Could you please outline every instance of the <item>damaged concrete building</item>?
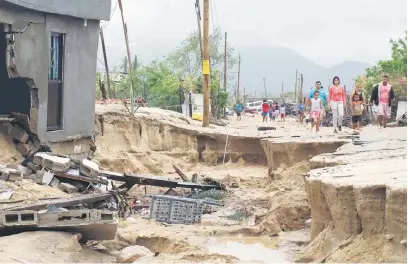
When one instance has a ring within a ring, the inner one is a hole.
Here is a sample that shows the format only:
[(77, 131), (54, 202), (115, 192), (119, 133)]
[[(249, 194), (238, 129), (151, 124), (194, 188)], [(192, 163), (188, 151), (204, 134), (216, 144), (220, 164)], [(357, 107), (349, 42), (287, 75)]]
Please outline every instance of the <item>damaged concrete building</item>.
[(100, 20), (110, 20), (111, 0), (76, 0), (66, 1), (44, 0), (1, 0), (0, 5), (0, 59), (0, 116), (9, 117), (11, 113), (20, 113), (29, 117), (29, 128), (33, 134), (37, 135), (40, 141), (50, 143), (51, 148), (56, 152), (64, 154), (83, 154), (88, 152), (94, 131), (95, 107), (95, 91), (96, 67)]

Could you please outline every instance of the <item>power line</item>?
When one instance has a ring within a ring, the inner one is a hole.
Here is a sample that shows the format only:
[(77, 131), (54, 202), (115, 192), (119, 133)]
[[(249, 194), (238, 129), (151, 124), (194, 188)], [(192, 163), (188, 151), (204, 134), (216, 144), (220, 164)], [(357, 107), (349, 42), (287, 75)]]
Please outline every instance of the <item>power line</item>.
[(111, 13), (109, 21), (106, 22), (105, 25), (102, 25), (102, 29), (105, 29), (109, 24), (113, 17), (115, 12), (118, 5), (118, 1), (116, 1), (116, 3)]
[(98, 60), (104, 67), (105, 65), (101, 60), (101, 58), (100, 60), (98, 56), (97, 58)]

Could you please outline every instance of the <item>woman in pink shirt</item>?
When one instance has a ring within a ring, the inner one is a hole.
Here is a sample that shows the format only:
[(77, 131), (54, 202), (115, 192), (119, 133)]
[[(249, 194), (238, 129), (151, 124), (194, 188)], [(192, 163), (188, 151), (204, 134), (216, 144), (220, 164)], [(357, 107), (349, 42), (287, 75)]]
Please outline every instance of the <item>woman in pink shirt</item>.
[(334, 133), (337, 133), (337, 127), (340, 132), (342, 130), (342, 126), (343, 118), (345, 112), (346, 102), (346, 97), (344, 87), (340, 85), (340, 80), (338, 76), (333, 77), (333, 84), (329, 89), (329, 93), (328, 100), (329, 106), (332, 111), (333, 117), (333, 121)]

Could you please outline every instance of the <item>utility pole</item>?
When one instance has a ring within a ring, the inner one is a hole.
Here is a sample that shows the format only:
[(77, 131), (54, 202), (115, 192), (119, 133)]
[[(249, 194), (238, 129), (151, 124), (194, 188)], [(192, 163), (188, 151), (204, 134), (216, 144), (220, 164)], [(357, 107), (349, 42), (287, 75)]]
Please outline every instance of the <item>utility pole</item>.
[(265, 99), (267, 99), (267, 95), (266, 84), (265, 78), (263, 78), (263, 82), (265, 95)]
[[(105, 69), (106, 73), (108, 89), (109, 93), (111, 91), (110, 86), (110, 82), (108, 65), (106, 53), (104, 38), (103, 31), (102, 27), (100, 27), (100, 35), (102, 47), (104, 58)], [(101, 88), (102, 99), (105, 100), (107, 99), (107, 95), (106, 90), (104, 86), (103, 85), (103, 89), (101, 85), (100, 89)]]
[(227, 32), (225, 32), (225, 39), (224, 56), (224, 91), (228, 90), (227, 89)]
[(295, 85), (295, 103), (297, 106), (296, 102), (297, 100), (299, 101), (301, 100), (298, 100), (297, 94), (297, 89), (298, 81), (297, 83), (298, 76), (297, 78), (298, 74), (297, 70), (296, 68), (296, 72)]
[(241, 58), (239, 53), (239, 59), (238, 70), (238, 74), (237, 89), (237, 100), (240, 100), (240, 70)]
[(281, 104), (283, 104), (283, 81), (282, 83), (281, 87), (282, 85), (281, 90)]
[(203, 94), (204, 92), (203, 101), (203, 127), (209, 127), (209, 80), (210, 76), (209, 53), (209, 4), (210, 6), (209, 0), (203, 0), (204, 17), (203, 26), (203, 58), (202, 62), (203, 62), (202, 68), (203, 78)]
[(124, 20), (123, 9), (122, 4), (122, 0), (118, 0), (119, 7), (121, 12), (122, 23), (124, 31), (125, 39), (127, 50), (128, 63), (129, 67), (130, 81), (131, 79), (130, 86), (130, 92), (131, 114), (133, 115), (135, 111), (134, 108), (135, 107), (134, 103), (134, 99), (133, 80), (133, 75), (130, 50), (129, 45), (127, 30), (127, 26)]
[(201, 15), (200, 11), (199, 0), (196, 0), (195, 7), (195, 9), (197, 17), (198, 33), (200, 49), (201, 59), (202, 61), (203, 55), (202, 41), (201, 24)]
[(300, 74), (300, 89), (299, 93), (302, 98), (303, 96), (303, 74)]
[(180, 106), (179, 110), (181, 114), (182, 112), (183, 107), (182, 109), (182, 107), (184, 102), (183, 101), (183, 96), (182, 85), (183, 79), (182, 81), (181, 77), (179, 77), (179, 100)]

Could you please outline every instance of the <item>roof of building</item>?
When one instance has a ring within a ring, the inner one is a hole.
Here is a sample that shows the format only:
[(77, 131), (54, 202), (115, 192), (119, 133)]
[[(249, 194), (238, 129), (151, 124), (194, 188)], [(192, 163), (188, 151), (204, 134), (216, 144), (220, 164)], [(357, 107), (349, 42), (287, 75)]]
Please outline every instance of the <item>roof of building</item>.
[(110, 21), (111, 0), (62, 0), (64, 1), (56, 0), (2, 0), (4, 1), (21, 7), (38, 11), (43, 12), (76, 17), (86, 19), (103, 20)]

